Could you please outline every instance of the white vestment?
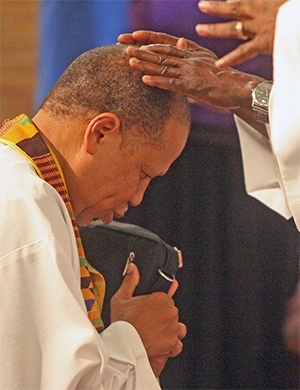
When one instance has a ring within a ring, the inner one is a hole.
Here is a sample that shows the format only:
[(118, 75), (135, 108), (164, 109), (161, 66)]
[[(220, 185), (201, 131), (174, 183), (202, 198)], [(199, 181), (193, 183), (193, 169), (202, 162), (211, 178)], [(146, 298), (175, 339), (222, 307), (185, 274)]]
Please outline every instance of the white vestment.
[(85, 305), (80, 288), (80, 269), (76, 242), (70, 218), (64, 203), (58, 193), (50, 185), (39, 178), (30, 163), (22, 156), (8, 146), (0, 145), (0, 218), (1, 224), (0, 243), (0, 389), (7, 390), (61, 390), (80, 389), (84, 390), (101, 389), (125, 389), (152, 390), (161, 388), (151, 368), (143, 345), (137, 332), (128, 322), (115, 322), (99, 335), (87, 317)]
[(300, 18), (300, 0), (290, 0), (280, 7), (277, 18), (274, 45), (274, 83), (271, 94), (269, 107), (270, 125), (268, 129), (270, 141), (261, 135), (239, 118), (236, 118), (241, 144), (245, 178), (247, 192), (280, 214), (287, 218), (293, 217), (297, 227), (300, 232)]

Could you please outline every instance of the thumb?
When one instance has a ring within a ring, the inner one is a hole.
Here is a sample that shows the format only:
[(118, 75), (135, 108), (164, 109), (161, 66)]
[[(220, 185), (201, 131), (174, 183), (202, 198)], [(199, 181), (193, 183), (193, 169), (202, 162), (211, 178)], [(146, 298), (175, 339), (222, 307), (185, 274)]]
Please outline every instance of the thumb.
[(116, 294), (117, 294), (119, 299), (128, 299), (132, 298), (135, 289), (138, 284), (140, 279), (140, 275), (138, 269), (136, 265), (132, 263), (131, 262), (128, 266), (127, 271), (122, 284)]

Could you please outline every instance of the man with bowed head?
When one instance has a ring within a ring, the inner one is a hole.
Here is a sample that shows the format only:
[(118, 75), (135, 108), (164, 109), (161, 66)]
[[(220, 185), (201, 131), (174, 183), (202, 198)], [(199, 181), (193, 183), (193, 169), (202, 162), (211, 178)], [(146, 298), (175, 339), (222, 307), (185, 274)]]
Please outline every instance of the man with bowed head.
[(142, 296), (132, 296), (139, 279), (138, 268), (131, 263), (123, 283), (111, 302), (111, 325), (103, 330), (100, 314), (104, 291), (103, 278), (87, 264), (76, 224), (87, 225), (94, 219), (101, 219), (105, 224), (125, 214), (129, 206), (138, 206), (151, 179), (165, 174), (184, 148), (189, 133), (190, 115), (187, 100), (183, 95), (147, 86), (141, 81), (142, 74), (130, 68), (124, 45), (114, 45), (94, 49), (81, 55), (70, 65), (50, 92), (36, 115), (31, 119), (24, 114), (4, 123), (1, 129), (1, 218), (2, 224), (0, 257), (1, 281), (1, 372), (0, 387), (12, 389), (159, 389), (158, 377), (167, 359), (180, 353), (186, 330), (185, 325), (181, 323), (172, 296), (178, 285), (175, 281), (167, 294), (160, 292)]

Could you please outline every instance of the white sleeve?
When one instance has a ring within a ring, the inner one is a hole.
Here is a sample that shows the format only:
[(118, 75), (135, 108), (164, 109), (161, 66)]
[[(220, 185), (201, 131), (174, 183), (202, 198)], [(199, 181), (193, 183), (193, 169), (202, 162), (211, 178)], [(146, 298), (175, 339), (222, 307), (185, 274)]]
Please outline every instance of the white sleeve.
[(75, 274), (60, 245), (55, 245), (52, 237), (45, 237), (38, 241), (19, 248), (19, 249), (0, 258), (0, 275), (1, 315), (0, 338), (1, 346), (0, 359), (1, 369), (0, 388), (13, 390), (26, 389), (61, 390), (82, 389), (98, 389), (112, 390), (123, 389), (152, 390), (160, 388), (151, 368), (143, 345), (135, 329), (127, 322), (117, 322), (108, 327), (100, 336), (88, 320), (81, 294)]
[(102, 381), (104, 389), (109, 389), (113, 390), (118, 389), (130, 390), (134, 389), (139, 390), (156, 390), (160, 389), (158, 380), (154, 375), (145, 352), (143, 345), (137, 332), (130, 324), (121, 321), (111, 324), (101, 335), (102, 339), (109, 350), (109, 360), (106, 369), (103, 374)]
[(0, 305), (1, 309), (0, 324), (0, 365), (1, 369), (0, 388), (13, 390), (28, 389), (55, 390), (134, 389), (160, 389), (159, 385), (150, 366), (145, 350), (137, 332), (130, 324), (123, 322), (113, 324), (99, 336), (87, 316), (85, 305), (80, 288), (79, 260), (71, 222), (66, 209), (58, 194), (49, 186), (24, 169), (21, 176), (18, 166), (24, 162), (17, 161), (15, 172), (11, 167), (11, 160), (5, 165), (2, 152), (1, 163), (4, 171), (11, 168), (11, 175), (0, 175), (0, 218), (3, 227), (0, 231)]
[(274, 45), (274, 83), (270, 108), (271, 136), (271, 140), (273, 151), (276, 156), (284, 191), (292, 214), (299, 231), (300, 229), (300, 108), (299, 104), (300, 100), (300, 26), (299, 22), (300, 8), (300, 4), (299, 0), (289, 0), (280, 7), (277, 18)]
[(275, 160), (269, 140), (258, 132), (248, 124), (238, 117), (235, 117), (240, 141), (243, 164), (245, 185), (247, 193), (263, 203), (286, 218), (291, 218), (292, 215), (286, 198), (286, 194), (280, 184), (280, 178), (276, 160)]
[(240, 119), (236, 118), (241, 143), (247, 193), (258, 199), (271, 208), (287, 218), (293, 217), (297, 227), (300, 231), (300, 111), (299, 107), (300, 97), (300, 26), (299, 22), (300, 0), (289, 0), (280, 7), (277, 18), (274, 45), (274, 83), (270, 99), (269, 109), (270, 123), (269, 134), (270, 142)]

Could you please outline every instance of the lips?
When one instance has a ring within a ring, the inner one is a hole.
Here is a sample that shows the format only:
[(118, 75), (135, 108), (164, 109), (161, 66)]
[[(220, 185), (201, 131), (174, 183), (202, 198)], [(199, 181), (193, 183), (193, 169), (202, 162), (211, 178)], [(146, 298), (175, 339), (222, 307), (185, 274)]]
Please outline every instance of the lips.
[(128, 209), (128, 207), (123, 211), (117, 212), (112, 210), (105, 211), (100, 217), (100, 218), (104, 224), (108, 224), (111, 223), (114, 218), (119, 219), (123, 217)]
[(101, 217), (102, 221), (104, 224), (108, 224), (111, 223), (114, 217), (114, 213), (113, 211), (109, 211), (104, 217)]
[(124, 216), (128, 209), (128, 205), (123, 211), (122, 209), (120, 213), (119, 213), (115, 211), (114, 210), (114, 214), (115, 218), (119, 219), (123, 217), (124, 217)]

